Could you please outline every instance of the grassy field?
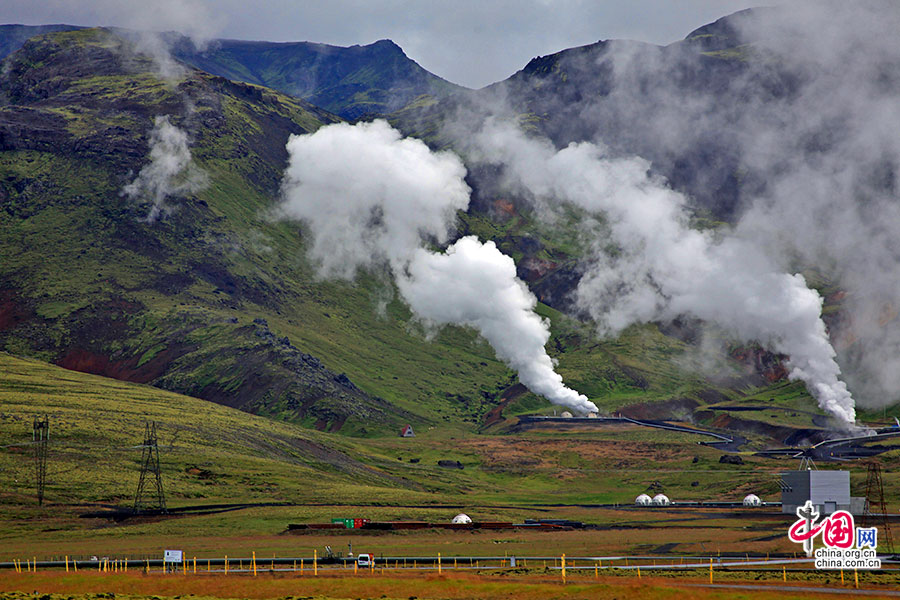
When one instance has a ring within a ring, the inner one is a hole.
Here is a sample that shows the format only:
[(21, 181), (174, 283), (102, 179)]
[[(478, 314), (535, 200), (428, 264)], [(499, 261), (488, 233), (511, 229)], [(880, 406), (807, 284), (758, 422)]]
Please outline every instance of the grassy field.
[[(562, 583), (559, 571), (551, 572), (541, 569), (522, 569), (495, 573), (489, 572), (429, 574), (388, 571), (384, 574), (330, 574), (321, 570), (319, 576), (293, 574), (253, 576), (182, 576), (80, 573), (76, 574), (0, 574), (0, 597), (4, 600), (32, 600), (38, 593), (43, 600), (96, 600), (113, 597), (128, 600), (189, 597), (194, 598), (296, 598), (324, 600), (342, 598), (374, 598), (397, 599), (420, 598), (504, 600), (511, 598), (524, 600), (577, 599), (638, 599), (684, 597), (711, 599), (744, 597), (781, 599), (822, 597), (822, 592), (838, 588), (853, 589), (853, 577), (843, 584), (832, 575), (819, 577), (790, 573), (788, 582), (783, 582), (781, 570), (757, 574), (719, 572), (712, 579), (719, 588), (710, 588), (708, 574), (702, 571), (656, 576), (645, 573), (638, 577), (636, 571), (623, 571), (617, 574), (568, 571), (566, 584)], [(864, 573), (860, 583), (867, 597), (876, 597), (896, 584), (896, 577)], [(737, 585), (752, 585), (748, 592), (734, 589)]]
[[(784, 534), (791, 519), (769, 510), (668, 509), (642, 510), (630, 506), (636, 494), (663, 490), (674, 500), (740, 500), (749, 492), (777, 501), (777, 473), (794, 465), (747, 456), (745, 465), (721, 465), (718, 450), (696, 445), (692, 436), (631, 426), (480, 434), (438, 429), (419, 431), (417, 437), (350, 438), (314, 431), (154, 388), (64, 370), (38, 361), (0, 354), (0, 559), (103, 555), (139, 557), (157, 555), (162, 548), (176, 546), (195, 556), (251, 555), (308, 556), (327, 545), (343, 550), (349, 542), (378, 554), (420, 556), (478, 554), (552, 555), (635, 554), (792, 553), (796, 550)], [(524, 530), (455, 532), (403, 531), (380, 535), (358, 531), (286, 533), (288, 523), (327, 522), (336, 517), (445, 522), (458, 512), (466, 512), (478, 521), (521, 521), (528, 518), (566, 518), (597, 525), (597, 529), (552, 533)], [(133, 518), (118, 522), (103, 518), (83, 518), (79, 515), (108, 506), (129, 507), (137, 487), (145, 420), (158, 423), (162, 478), (170, 508), (223, 503), (285, 503), (212, 514)], [(47, 414), (51, 425), (45, 505), (36, 506), (31, 439), (32, 418)], [(895, 504), (898, 481), (893, 470), (884, 472), (889, 511)], [(864, 483), (864, 471), (851, 463), (854, 492)], [(438, 460), (459, 461), (463, 469), (441, 468)], [(596, 506), (620, 502), (620, 509)]]

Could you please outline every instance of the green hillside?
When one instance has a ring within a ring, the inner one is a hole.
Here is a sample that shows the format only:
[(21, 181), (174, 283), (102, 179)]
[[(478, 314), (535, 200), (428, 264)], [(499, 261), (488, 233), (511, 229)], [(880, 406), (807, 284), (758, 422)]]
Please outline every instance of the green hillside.
[[(0, 348), (77, 370), (151, 385), (316, 429), (366, 437), (394, 434), (404, 423), (453, 431), (478, 431), (505, 415), (553, 410), (545, 401), (516, 388), (516, 375), (495, 359), (492, 349), (471, 331), (450, 327), (428, 340), (385, 278), (372, 272), (351, 283), (320, 281), (304, 258), (304, 237), (299, 223), (273, 222), (267, 215), (277, 199), (289, 134), (309, 132), (338, 117), (269, 89), (189, 70), (173, 81), (161, 79), (151, 58), (137, 53), (129, 41), (100, 28), (35, 37), (7, 59), (0, 87), (0, 199)], [(564, 379), (608, 411), (636, 403), (685, 398), (704, 404), (704, 393), (732, 399), (766, 386), (773, 378), (756, 370), (754, 360), (723, 358), (720, 376), (709, 380), (690, 365), (690, 337), (665, 334), (655, 325), (630, 328), (619, 340), (600, 341), (591, 327), (542, 304), (538, 310), (554, 324), (548, 349)], [(550, 228), (483, 188), (458, 223), (459, 232), (493, 240), (518, 262), (520, 274), (540, 298), (559, 309), (569, 291), (582, 249), (564, 221)], [(149, 201), (131, 199), (122, 191), (148, 163), (152, 128), (161, 114), (186, 133), (194, 165), (205, 173), (207, 185), (164, 200), (171, 210), (151, 223)]]
[(277, 43), (230, 40), (217, 40), (204, 50), (198, 51), (186, 39), (174, 45), (177, 58), (204, 71), (232, 79), (266, 86), (305, 100), (348, 119), (355, 119), (366, 114), (386, 114), (402, 107), (421, 95), (427, 94), (443, 97), (464, 89), (430, 73), (406, 56), (402, 49), (390, 40), (382, 40), (363, 46), (341, 47), (308, 42)]

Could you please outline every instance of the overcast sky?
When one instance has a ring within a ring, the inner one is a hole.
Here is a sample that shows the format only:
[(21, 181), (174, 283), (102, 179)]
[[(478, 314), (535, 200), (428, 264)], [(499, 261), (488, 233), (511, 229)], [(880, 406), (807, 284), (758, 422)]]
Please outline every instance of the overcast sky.
[(431, 0), (1, 0), (0, 23), (106, 25), (158, 30), (177, 30), (193, 36), (279, 41), (312, 41), (338, 45), (367, 44), (387, 37), (402, 46), (408, 56), (430, 71), (453, 82), (472, 87), (480, 87), (505, 78), (523, 67), (531, 58), (603, 39), (622, 38), (664, 44), (676, 41), (694, 29), (740, 9), (763, 4), (780, 4), (784, 1), (710, 0), (471, 0), (441, 1)]

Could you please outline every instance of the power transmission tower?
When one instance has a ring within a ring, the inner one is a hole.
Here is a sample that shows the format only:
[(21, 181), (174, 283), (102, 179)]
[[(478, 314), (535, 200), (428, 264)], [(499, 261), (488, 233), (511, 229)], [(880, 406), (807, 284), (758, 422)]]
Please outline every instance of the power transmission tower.
[(891, 532), (887, 518), (887, 511), (884, 496), (880, 465), (877, 461), (868, 462), (865, 496), (867, 500), (865, 512), (863, 516), (863, 526), (868, 527), (874, 525), (880, 526), (881, 532), (879, 536), (879, 547), (884, 548), (886, 552), (893, 553), (893, 544)]
[(42, 506), (43, 500), (47, 466), (47, 447), (49, 439), (49, 419), (45, 415), (42, 421), (36, 416), (33, 421), (33, 442), (35, 470), (35, 478), (37, 493), (38, 505)]
[[(150, 509), (155, 509), (162, 513), (167, 513), (166, 503), (162, 483), (159, 460), (159, 454), (155, 421), (146, 422), (144, 435), (141, 472), (132, 512), (138, 513)], [(155, 479), (155, 498), (145, 498), (145, 494), (149, 496), (154, 496), (153, 492), (144, 488), (148, 485), (148, 474), (152, 474)]]

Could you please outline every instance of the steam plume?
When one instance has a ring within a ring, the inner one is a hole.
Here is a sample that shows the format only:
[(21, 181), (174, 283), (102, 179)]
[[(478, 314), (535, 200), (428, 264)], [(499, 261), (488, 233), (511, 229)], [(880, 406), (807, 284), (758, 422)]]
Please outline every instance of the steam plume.
[(168, 115), (156, 117), (150, 135), (150, 163), (144, 166), (136, 179), (123, 189), (123, 194), (132, 199), (149, 201), (152, 205), (146, 219), (149, 223), (156, 221), (162, 212), (170, 212), (173, 208), (166, 203), (166, 198), (194, 193), (206, 188), (208, 181), (206, 173), (193, 163), (188, 144), (188, 138), (185, 132), (170, 122)]
[(518, 372), (520, 381), (532, 391), (543, 396), (555, 404), (568, 407), (581, 414), (597, 412), (597, 407), (584, 396), (563, 385), (561, 376), (554, 371), (554, 364), (543, 348), (550, 337), (548, 324), (534, 312), (537, 300), (524, 283), (516, 277), (516, 268), (513, 260), (498, 250), (494, 242), (482, 243), (471, 235), (460, 239), (442, 254), (434, 253), (421, 249), (417, 250), (409, 264), (407, 273), (399, 277), (397, 282), (401, 293), (415, 313), (428, 322), (439, 325), (460, 324), (474, 327), (489, 341), (500, 359)]
[(387, 263), (396, 278), (400, 292), (418, 317), (434, 325), (453, 324), (473, 327), (490, 342), (499, 358), (518, 371), (521, 383), (553, 402), (583, 413), (598, 410), (583, 396), (564, 386), (543, 346), (549, 338), (548, 324), (532, 311), (537, 301), (516, 276), (515, 265), (491, 243), (482, 244), (474, 238), (463, 238), (442, 254), (423, 249), (423, 241), (447, 243), (456, 211), (468, 207), (469, 189), (463, 180), (466, 171), (458, 157), (449, 152), (433, 153), (420, 140), (406, 139), (381, 120), (370, 123), (329, 125), (310, 135), (293, 136), (287, 146), (290, 156), (283, 185), (283, 200), (276, 212), (280, 216), (307, 221), (313, 240), (308, 251), (323, 275), (351, 279), (359, 270)]
[(469, 200), (469, 189), (463, 179), (466, 171), (459, 159), (452, 152), (433, 153), (419, 140), (405, 139), (384, 120), (354, 125), (343, 123), (327, 126), (310, 135), (292, 136), (287, 145), (290, 161), (285, 173), (282, 202), (278, 209), (280, 216), (303, 220), (309, 223), (314, 238), (309, 253), (325, 276), (352, 279), (358, 269), (387, 263), (398, 272), (426, 237), (441, 245), (447, 242), (456, 210), (466, 208)]
[[(649, 163), (639, 158), (611, 158), (603, 147), (589, 143), (572, 144), (558, 151), (546, 141), (530, 139), (514, 127), (489, 121), (476, 140), (485, 154), (504, 164), (509, 184), (521, 187), (550, 209), (559, 202), (570, 203), (605, 218), (612, 240), (597, 240), (594, 261), (577, 289), (579, 304), (591, 314), (608, 334), (616, 334), (631, 323), (670, 319), (686, 314), (717, 323), (745, 341), (759, 341), (770, 348), (789, 355), (790, 377), (804, 381), (821, 406), (849, 429), (855, 422), (855, 407), (845, 384), (839, 379), (840, 371), (821, 316), (822, 300), (817, 292), (808, 288), (802, 275), (783, 274), (753, 242), (734, 234), (715, 240), (712, 235), (690, 228), (685, 211), (685, 198), (648, 174)], [(611, 242), (617, 247), (613, 254), (603, 250)]]

